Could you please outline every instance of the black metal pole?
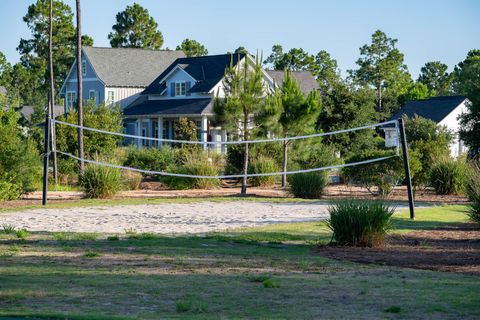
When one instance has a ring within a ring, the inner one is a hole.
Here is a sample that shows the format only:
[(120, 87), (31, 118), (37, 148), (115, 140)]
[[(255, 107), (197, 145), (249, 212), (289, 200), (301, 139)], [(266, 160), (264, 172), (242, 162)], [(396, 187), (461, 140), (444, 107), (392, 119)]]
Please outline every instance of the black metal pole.
[(48, 164), (50, 152), (49, 148), (50, 142), (50, 124), (51, 126), (50, 117), (50, 108), (47, 108), (44, 131), (44, 148), (43, 171), (43, 182), (42, 205), (46, 206), (47, 202), (48, 180)]
[(412, 187), (411, 181), (411, 177), (408, 158), (408, 154), (407, 141), (405, 131), (404, 122), (402, 118), (398, 118), (398, 122), (400, 134), (400, 139), (403, 157), (404, 166), (405, 170), (406, 177), (407, 191), (409, 204), (410, 216), (411, 219), (415, 219), (414, 203)]

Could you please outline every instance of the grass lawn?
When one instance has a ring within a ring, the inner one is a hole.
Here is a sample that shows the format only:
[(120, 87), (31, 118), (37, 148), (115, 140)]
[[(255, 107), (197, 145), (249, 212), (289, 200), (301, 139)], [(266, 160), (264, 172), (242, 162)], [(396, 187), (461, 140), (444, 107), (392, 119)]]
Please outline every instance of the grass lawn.
[[(381, 318), (426, 318), (475, 319), (480, 317), (480, 277), (449, 273), (405, 269), (376, 265), (366, 265), (331, 260), (313, 254), (316, 242), (329, 240), (330, 233), (323, 223), (295, 223), (247, 229), (198, 237), (163, 237), (152, 234), (132, 234), (125, 236), (56, 233), (52, 234), (34, 233), (22, 241), (13, 234), (0, 234), (0, 316), (24, 316), (78, 319), (134, 319), (191, 318), (206, 319), (229, 318), (273, 318), (277, 319), (348, 318), (362, 319)], [(431, 229), (466, 221), (465, 206), (418, 209), (416, 221), (409, 221), (407, 212), (394, 216), (395, 232), (404, 233), (414, 230)]]

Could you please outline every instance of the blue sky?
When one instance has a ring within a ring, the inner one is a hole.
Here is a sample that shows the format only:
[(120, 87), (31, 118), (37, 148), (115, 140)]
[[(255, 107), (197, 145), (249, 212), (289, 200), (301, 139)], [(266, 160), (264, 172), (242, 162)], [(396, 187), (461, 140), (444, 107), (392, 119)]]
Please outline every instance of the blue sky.
[[(239, 1), (217, 0), (187, 0), (177, 1), (155, 0), (137, 0), (142, 6), (146, 7), (158, 23), (165, 40), (164, 47), (173, 48), (185, 38), (196, 39), (205, 45), (211, 54), (224, 53), (242, 45), (252, 52), (259, 50), (268, 55), (273, 44), (281, 44), (284, 48), (301, 47), (313, 54), (325, 49), (337, 60), (340, 68), (343, 72), (354, 67), (359, 54), (359, 47), (370, 41), (371, 34), (377, 29), (381, 29), (391, 37), (399, 39), (397, 47), (405, 54), (405, 60), (413, 77), (417, 76), (422, 65), (428, 61), (439, 60), (449, 65), (450, 69), (465, 57), (469, 49), (480, 48), (480, 1), (472, 0), (335, 0), (245, 0)], [(19, 60), (16, 48), (21, 37), (29, 39), (30, 33), (22, 19), (33, 0), (0, 0), (0, 49), (11, 63)], [(96, 46), (110, 46), (107, 37), (114, 22), (116, 13), (131, 4), (134, 0), (82, 0), (83, 31), (93, 37)], [(75, 0), (65, 0), (73, 9)]]

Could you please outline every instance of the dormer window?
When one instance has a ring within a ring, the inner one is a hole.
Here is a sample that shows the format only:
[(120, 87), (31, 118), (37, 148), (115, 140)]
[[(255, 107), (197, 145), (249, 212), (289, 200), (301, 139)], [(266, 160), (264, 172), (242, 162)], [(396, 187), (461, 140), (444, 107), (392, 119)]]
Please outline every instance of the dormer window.
[(85, 76), (86, 76), (87, 73), (86, 62), (84, 59), (82, 62), (82, 75)]
[(182, 82), (175, 82), (175, 96), (185, 96), (186, 94), (186, 82), (184, 81), (180, 81)]

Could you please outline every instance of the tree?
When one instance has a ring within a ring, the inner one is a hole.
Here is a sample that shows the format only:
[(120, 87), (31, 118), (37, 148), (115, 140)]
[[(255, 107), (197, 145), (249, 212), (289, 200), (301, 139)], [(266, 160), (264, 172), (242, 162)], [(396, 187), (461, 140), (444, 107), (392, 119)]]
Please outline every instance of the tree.
[[(365, 87), (354, 90), (350, 88), (344, 83), (337, 83), (327, 95), (323, 101), (323, 106), (317, 121), (317, 128), (325, 132), (347, 129), (365, 125), (374, 122), (378, 120), (378, 116), (375, 111), (375, 93), (372, 89)], [(375, 131), (370, 129), (347, 133), (337, 134), (324, 137), (325, 142), (332, 145), (341, 152), (341, 156), (345, 157), (353, 153), (357, 153), (365, 149), (376, 147), (378, 140), (375, 139)]]
[[(224, 124), (227, 130), (234, 132), (240, 132), (241, 140), (248, 141), (250, 137), (257, 128), (255, 118), (265, 106), (265, 93), (262, 66), (257, 57), (252, 67), (248, 58), (244, 59), (244, 63), (239, 63), (233, 66), (233, 54), (230, 66), (226, 70), (223, 82), (225, 94), (225, 98), (216, 97), (214, 107), (218, 122)], [(245, 176), (248, 172), (248, 167), (249, 157), (248, 150), (248, 143), (244, 145), (245, 153), (244, 151), (243, 173)], [(241, 191), (242, 195), (246, 195), (246, 189), (247, 179), (244, 175), (242, 182), (242, 187)]]
[(299, 71), (310, 70), (311, 66), (314, 62), (314, 57), (306, 52), (301, 48), (292, 48), (286, 53), (283, 52), (283, 47), (277, 44), (272, 47), (272, 53), (268, 56), (264, 62), (264, 64), (269, 65), (275, 70), (282, 70)]
[(195, 57), (208, 55), (208, 50), (200, 43), (195, 40), (193, 40), (186, 38), (188, 39), (183, 40), (181, 44), (182, 45), (177, 46), (175, 50), (182, 50), (188, 58), (189, 57)]
[[(197, 138), (197, 126), (195, 122), (195, 121), (190, 120), (186, 117), (181, 117), (178, 122), (174, 122), (174, 135), (177, 140), (195, 141), (199, 140)], [(186, 144), (182, 144), (181, 147), (187, 146)]]
[[(48, 53), (49, 93), (49, 100), (48, 104), (49, 112), (48, 110), (50, 116), (54, 117), (55, 95), (54, 84), (55, 86), (54, 79), (53, 54), (53, 45), (52, 41), (53, 37), (53, 0), (50, 0), (49, 9), (49, 24), (48, 47)], [(53, 150), (52, 154), (53, 162), (53, 174), (55, 185), (58, 184), (58, 169), (56, 147), (56, 134), (55, 125), (51, 125), (51, 140), (52, 146), (51, 150)], [(81, 42), (81, 35), (79, 40)]]
[(425, 99), (431, 97), (435, 92), (430, 91), (428, 87), (423, 83), (421, 82), (417, 82), (410, 85), (405, 93), (400, 95), (398, 99), (400, 105), (404, 105), (407, 101), (412, 100), (416, 100)]
[(108, 38), (112, 47), (126, 47), (139, 48), (160, 49), (164, 41), (162, 33), (157, 29), (158, 25), (150, 15), (147, 9), (136, 3), (131, 6), (127, 6), (125, 10), (116, 14), (116, 22), (112, 27), (113, 31), (108, 36)]
[(350, 70), (349, 72), (354, 80), (361, 85), (368, 85), (374, 87), (376, 90), (377, 99), (376, 103), (377, 107), (377, 112), (383, 113), (384, 117), (386, 117), (397, 108), (396, 99), (406, 88), (411, 83), (411, 79), (404, 61), (404, 56), (395, 46), (398, 40), (390, 38), (382, 31), (376, 30), (372, 36), (372, 41), (370, 45), (366, 44), (360, 48), (361, 57), (355, 63), (360, 67), (356, 70)]
[(326, 50), (321, 50), (316, 54), (314, 61), (311, 66), (312, 75), (314, 75), (318, 82), (323, 96), (332, 89), (335, 84), (342, 81), (339, 72), (337, 62), (335, 59), (331, 58), (330, 54)]
[(77, 123), (79, 127), (78, 130), (78, 157), (80, 158), (79, 163), (79, 173), (81, 178), (84, 172), (84, 162), (83, 160), (84, 156), (83, 133), (83, 104), (82, 69), (82, 57), (81, 28), (81, 11), (80, 0), (76, 0), (76, 16), (77, 26), (76, 30), (77, 36), (76, 55), (77, 83), (77, 96), (78, 94), (77, 104), (78, 108), (77, 109), (78, 121)]
[(480, 50), (472, 50), (468, 52), (466, 59), (458, 64), (454, 69), (455, 79), (454, 87), (455, 93), (467, 96), (471, 102), (468, 106), (468, 112), (462, 115), (460, 119), (461, 126), (460, 133), (461, 138), (469, 148), (472, 153), (476, 154), (480, 153)]
[(235, 48), (234, 54), (249, 54), (248, 50), (243, 46), (239, 46), (236, 50)]
[[(289, 71), (285, 71), (285, 76), (280, 88), (270, 99), (269, 107), (266, 112), (270, 114), (268, 126), (269, 131), (276, 133), (281, 137), (285, 138), (291, 136), (297, 136), (301, 134), (307, 134), (315, 132), (315, 123), (321, 109), (321, 102), (317, 91), (313, 91), (306, 96), (300, 89), (299, 85)], [(282, 168), (285, 173), (287, 170), (287, 162), (288, 148), (291, 140), (283, 142), (283, 155)], [(282, 186), (284, 187), (286, 183), (286, 175), (282, 175)]]
[(433, 62), (428, 62), (421, 68), (421, 72), (419, 76), (418, 81), (426, 85), (431, 93), (439, 96), (444, 95), (448, 95), (452, 93), (452, 75), (447, 72), (448, 66), (444, 64), (439, 61), (431, 61)]
[[(48, 59), (49, 9), (50, 5), (48, 0), (37, 0), (36, 3), (29, 6), (27, 13), (23, 18), (32, 34), (32, 39), (21, 39), (17, 49), (21, 56), (21, 63), (27, 70), (30, 75), (22, 79), (30, 81), (25, 86), (31, 89), (39, 88), (42, 93), (43, 101), (24, 101), (33, 96), (28, 93), (20, 92), (24, 103), (35, 104), (45, 104), (48, 90), (49, 77), (47, 72), (48, 68)], [(54, 50), (52, 51), (56, 88), (54, 89), (58, 92), (59, 86), (64, 80), (74, 60), (75, 45), (76, 41), (75, 30), (73, 23), (73, 14), (71, 8), (60, 0), (53, 0), (53, 36), (52, 41)], [(92, 45), (94, 41), (88, 36), (83, 36), (82, 41), (87, 44)]]

